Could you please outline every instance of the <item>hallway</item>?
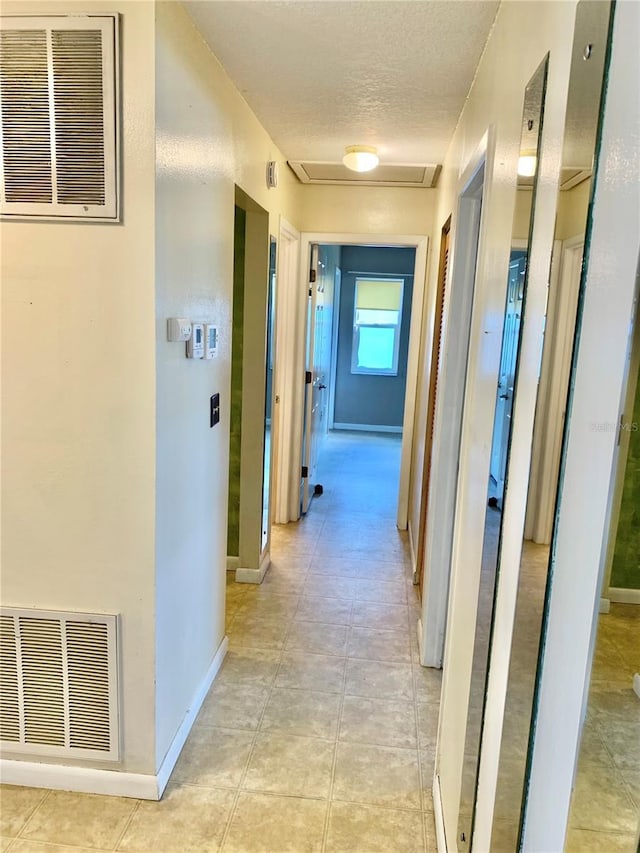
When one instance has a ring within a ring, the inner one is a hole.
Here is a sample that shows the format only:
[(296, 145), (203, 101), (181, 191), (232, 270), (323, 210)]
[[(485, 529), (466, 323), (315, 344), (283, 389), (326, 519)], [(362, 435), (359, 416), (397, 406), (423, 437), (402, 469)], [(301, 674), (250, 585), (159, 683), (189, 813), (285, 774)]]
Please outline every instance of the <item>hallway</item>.
[(441, 673), (418, 665), (416, 634), (418, 598), (411, 580), (407, 534), (396, 531), (395, 518), (400, 451), (400, 437), (368, 434), (331, 433), (321, 459), (324, 494), (314, 499), (306, 517), (300, 523), (273, 528), (272, 564), (261, 587), (231, 582), (227, 585), (228, 655), (198, 717), (161, 803), (22, 788), (3, 788), (1, 850), (13, 853), (76, 853), (86, 849), (178, 853), (222, 850), (228, 853), (328, 851), (398, 853), (436, 850), (431, 793)]

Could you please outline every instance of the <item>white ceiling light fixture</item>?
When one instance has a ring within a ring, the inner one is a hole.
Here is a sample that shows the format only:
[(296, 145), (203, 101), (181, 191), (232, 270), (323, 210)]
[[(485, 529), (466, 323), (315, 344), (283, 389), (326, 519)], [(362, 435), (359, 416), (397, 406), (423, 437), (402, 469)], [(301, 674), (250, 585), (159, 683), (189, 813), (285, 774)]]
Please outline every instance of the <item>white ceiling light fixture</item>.
[(519, 156), (518, 163), (518, 167), (517, 171), (519, 176), (526, 177), (532, 177), (535, 175), (537, 166), (537, 158), (535, 154), (527, 153)]
[(346, 147), (343, 162), (346, 167), (357, 172), (365, 172), (373, 170), (379, 163), (379, 158), (375, 147), (360, 145), (356, 145)]

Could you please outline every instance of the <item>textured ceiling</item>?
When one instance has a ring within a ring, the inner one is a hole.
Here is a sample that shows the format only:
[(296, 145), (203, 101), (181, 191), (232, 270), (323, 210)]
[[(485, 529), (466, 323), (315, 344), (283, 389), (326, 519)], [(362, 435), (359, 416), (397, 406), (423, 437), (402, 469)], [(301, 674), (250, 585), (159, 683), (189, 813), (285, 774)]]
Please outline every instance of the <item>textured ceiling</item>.
[(347, 144), (377, 145), (383, 163), (442, 163), (499, 4), (498, 0), (329, 0), (212, 0), (197, 0), (185, 4), (194, 22), (254, 112), (288, 159), (297, 160), (339, 161)]

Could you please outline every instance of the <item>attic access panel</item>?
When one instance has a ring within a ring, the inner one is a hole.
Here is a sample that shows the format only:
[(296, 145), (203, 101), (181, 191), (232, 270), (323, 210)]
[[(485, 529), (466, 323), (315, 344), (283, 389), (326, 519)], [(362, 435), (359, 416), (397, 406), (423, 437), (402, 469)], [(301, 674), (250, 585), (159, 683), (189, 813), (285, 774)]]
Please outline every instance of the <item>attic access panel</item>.
[(437, 165), (419, 164), (414, 165), (402, 164), (381, 164), (372, 171), (360, 173), (352, 171), (341, 163), (333, 163), (313, 161), (287, 161), (289, 165), (301, 183), (309, 184), (387, 186), (432, 188), (436, 186), (441, 167)]

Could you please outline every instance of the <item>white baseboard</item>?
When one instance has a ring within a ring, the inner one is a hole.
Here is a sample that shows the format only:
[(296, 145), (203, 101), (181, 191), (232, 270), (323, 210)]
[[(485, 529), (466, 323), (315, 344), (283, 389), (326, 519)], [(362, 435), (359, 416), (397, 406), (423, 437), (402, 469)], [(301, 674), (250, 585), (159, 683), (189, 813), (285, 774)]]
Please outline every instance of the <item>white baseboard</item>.
[(335, 430), (362, 431), (375, 432), (402, 433), (402, 426), (378, 425), (361, 424), (339, 423), (334, 423), (332, 427)]
[(608, 598), (600, 597), (599, 612), (601, 614), (606, 614), (610, 612), (610, 599)]
[(228, 649), (228, 637), (224, 636), (204, 678), (198, 687), (191, 701), (190, 705), (176, 734), (161, 764), (156, 776), (159, 795), (156, 799), (160, 799), (182, 750), (197, 716), (213, 682), (221, 667)]
[(263, 579), (270, 564), (270, 554), (267, 552), (263, 558), (259, 568), (253, 569), (240, 567), (236, 568), (235, 577), (236, 582), (241, 583), (246, 583), (261, 584)]
[(225, 635), (204, 678), (195, 693), (188, 710), (156, 774), (129, 773), (112, 770), (0, 758), (0, 779), (4, 784), (106, 795), (119, 796), (150, 800), (160, 799), (206, 695), (223, 662), (228, 646), (228, 639)]
[(239, 563), (239, 557), (235, 556), (227, 556), (226, 563), (227, 571), (234, 571), (238, 569)]
[(424, 666), (424, 659), (423, 632), (423, 625), (422, 620), (423, 619), (419, 618), (417, 624), (418, 643), (419, 657), (419, 661), (422, 666)]
[(615, 603), (640, 604), (640, 589), (632, 589), (616, 588), (610, 587), (607, 596), (610, 601)]
[(412, 526), (410, 518), (407, 523), (407, 529), (410, 548), (411, 563), (413, 580), (414, 584), (417, 584), (417, 563), (415, 550), (414, 546), (413, 531)]
[(436, 771), (433, 782), (432, 794), (434, 809), (434, 817), (436, 833), (436, 841), (438, 853), (447, 853), (446, 835), (445, 830), (439, 778)]

